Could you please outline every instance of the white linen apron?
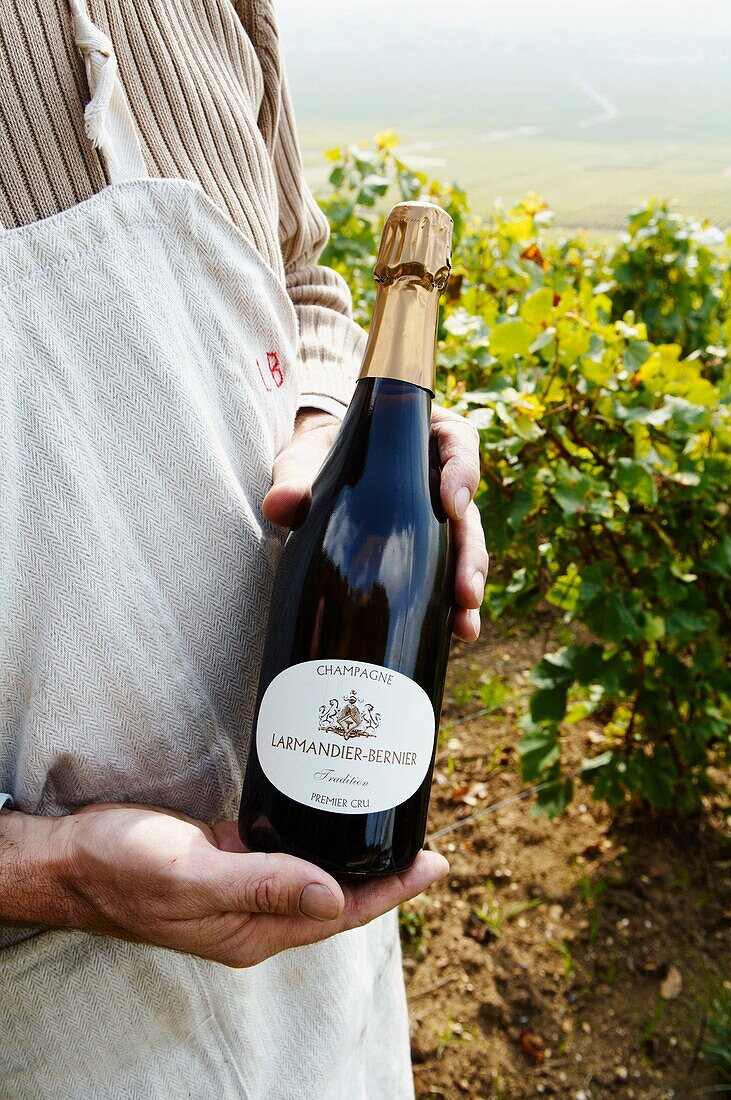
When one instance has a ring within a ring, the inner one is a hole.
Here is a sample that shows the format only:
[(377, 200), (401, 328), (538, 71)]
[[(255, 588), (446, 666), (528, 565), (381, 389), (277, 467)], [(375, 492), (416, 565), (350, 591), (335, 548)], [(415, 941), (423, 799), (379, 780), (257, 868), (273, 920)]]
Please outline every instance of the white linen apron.
[[(169, 807), (209, 822), (236, 816), (249, 737), (272, 575), (281, 540), (260, 513), (275, 456), (290, 437), (296, 406), (296, 319), (282, 281), (200, 187), (186, 181), (148, 178), (109, 40), (91, 23), (79, 0), (70, 0), (92, 93), (86, 127), (103, 154), (111, 184), (90, 200), (36, 224), (0, 233), (0, 785), (24, 813), (60, 815), (93, 801), (133, 801)], [(0, 1094), (1, 1100), (244, 1097), (250, 1100), (388, 1099), (412, 1096), (406, 1013), (395, 914), (370, 926), (240, 971), (177, 953), (80, 933), (0, 927)]]

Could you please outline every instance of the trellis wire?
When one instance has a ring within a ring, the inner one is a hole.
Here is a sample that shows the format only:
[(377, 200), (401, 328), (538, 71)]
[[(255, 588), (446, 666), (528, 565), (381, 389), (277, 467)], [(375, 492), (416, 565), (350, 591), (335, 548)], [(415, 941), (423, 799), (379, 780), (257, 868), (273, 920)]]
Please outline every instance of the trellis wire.
[[(429, 843), (459, 829), (468, 824), (488, 814), (524, 800), (555, 784), (555, 780), (548, 780), (524, 789), (516, 794), (507, 797), (480, 809), (441, 828), (427, 835), (424, 842)], [(452, 720), (440, 728), (441, 735), (454, 727), (476, 719), (494, 711), (495, 707), (486, 707), (467, 716)], [(574, 779), (579, 776), (581, 769), (578, 769), (567, 778)]]
[(521, 801), (556, 783), (552, 780), (537, 784), (480, 809), (426, 836), (427, 843), (453, 832), (485, 815)]
[(450, 720), (443, 725), (440, 729), (440, 734), (444, 734), (449, 730), (454, 727), (465, 723), (494, 712), (497, 708), (493, 706), (485, 707), (478, 711), (460, 718)]

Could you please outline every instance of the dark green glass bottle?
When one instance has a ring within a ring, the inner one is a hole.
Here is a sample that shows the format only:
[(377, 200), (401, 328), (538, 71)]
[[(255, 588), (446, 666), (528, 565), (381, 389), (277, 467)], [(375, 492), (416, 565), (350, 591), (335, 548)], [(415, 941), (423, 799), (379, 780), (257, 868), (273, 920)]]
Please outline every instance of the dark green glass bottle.
[(338, 875), (378, 875), (403, 871), (413, 863), (424, 841), (435, 747), (450, 641), (453, 605), (453, 574), (446, 519), (439, 504), (439, 460), (429, 443), (438, 301), (449, 272), (451, 220), (442, 209), (427, 203), (402, 203), (393, 210), (385, 226), (375, 273), (379, 286), (362, 372), (336, 441), (313, 486), (312, 503), (304, 523), (287, 538), (276, 576), (259, 688), (254, 735), (247, 764), (240, 813), (240, 836), (249, 849), (287, 852), (311, 861)]

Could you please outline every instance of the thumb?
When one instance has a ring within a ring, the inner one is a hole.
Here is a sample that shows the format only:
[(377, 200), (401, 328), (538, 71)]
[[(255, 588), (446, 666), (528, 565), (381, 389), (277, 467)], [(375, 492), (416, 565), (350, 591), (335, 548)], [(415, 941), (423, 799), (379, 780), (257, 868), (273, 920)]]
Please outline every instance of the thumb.
[(271, 522), (284, 527), (295, 528), (303, 522), (309, 510), (311, 499), (311, 485), (319, 464), (308, 463), (308, 454), (302, 455), (296, 441), (287, 447), (276, 459), (273, 472), (272, 486), (263, 500), (262, 509), (266, 518)]
[(220, 912), (237, 912), (304, 917), (317, 921), (334, 921), (341, 915), (345, 902), (342, 888), (331, 875), (305, 860), (279, 853), (236, 853), (217, 851), (212, 863), (209, 885), (214, 895), (216, 910)]
[(274, 464), (272, 479), (272, 487), (263, 500), (263, 513), (269, 521), (286, 527), (296, 527), (304, 521), (310, 506), (312, 483), (331, 447), (339, 426), (337, 419), (329, 414), (311, 414), (297, 422), (293, 438), (277, 457)]

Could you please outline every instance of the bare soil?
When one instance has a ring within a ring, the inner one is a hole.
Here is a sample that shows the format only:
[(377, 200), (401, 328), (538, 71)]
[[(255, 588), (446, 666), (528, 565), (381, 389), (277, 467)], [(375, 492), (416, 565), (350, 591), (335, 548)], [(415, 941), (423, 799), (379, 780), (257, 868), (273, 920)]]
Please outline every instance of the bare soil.
[[(702, 815), (688, 822), (629, 808), (613, 814), (579, 784), (570, 810), (552, 821), (531, 813), (532, 800), (515, 801), (523, 788), (517, 764), (518, 721), (529, 692), (527, 671), (545, 650), (559, 648), (549, 619), (529, 640), (505, 626), (474, 647), (457, 647), (452, 662), (431, 804), (430, 833), (497, 803), (503, 804), (431, 843), (450, 858), (452, 873), (435, 888), (401, 910), (402, 937), (412, 1029), (412, 1054), (417, 1097), (513, 1100), (550, 1096), (582, 1100), (602, 1098), (690, 1098), (718, 1088), (719, 1077), (704, 1055), (709, 1007), (731, 976), (731, 859), (721, 794), (709, 799)], [(589, 719), (573, 727), (565, 742), (571, 762), (600, 750), (601, 729)], [(484, 680), (489, 678), (497, 694), (508, 692), (492, 714), (465, 720), (485, 705)]]

